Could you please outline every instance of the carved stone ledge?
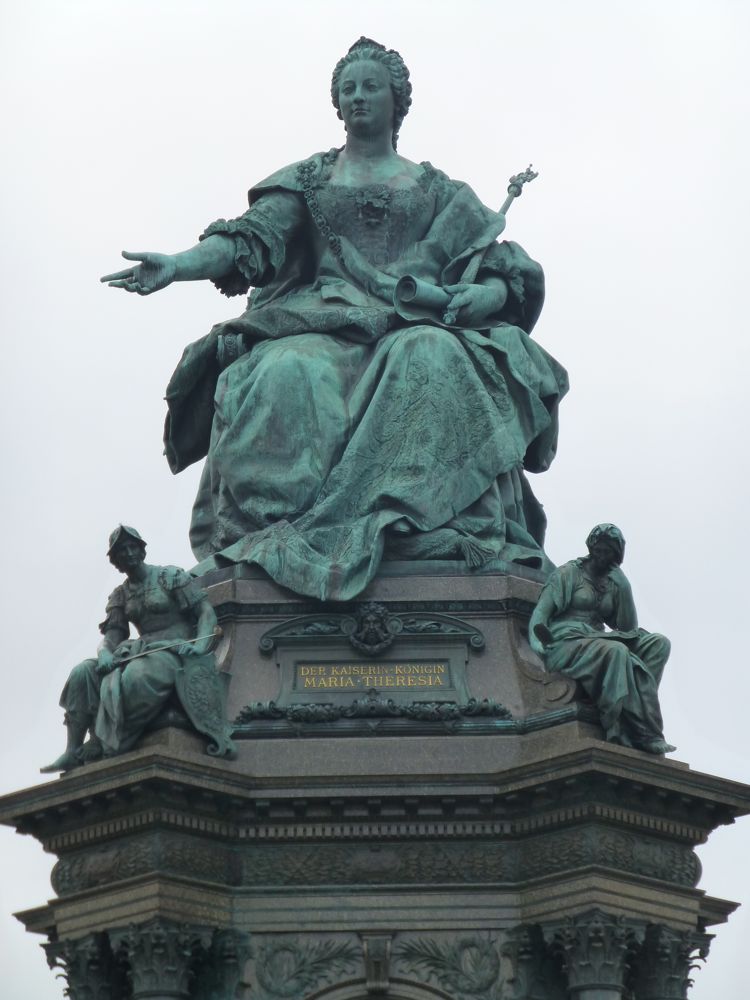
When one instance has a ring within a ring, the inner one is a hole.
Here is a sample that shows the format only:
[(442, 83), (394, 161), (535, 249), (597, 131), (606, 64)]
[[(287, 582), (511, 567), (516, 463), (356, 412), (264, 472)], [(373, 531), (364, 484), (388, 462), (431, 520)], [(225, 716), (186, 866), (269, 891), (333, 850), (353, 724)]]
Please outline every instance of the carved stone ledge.
[(627, 877), (637, 875), (692, 889), (698, 874), (697, 858), (687, 846), (664, 844), (657, 838), (640, 838), (618, 831), (578, 830), (555, 831), (522, 844), (500, 827), (491, 832), (487, 823), (484, 837), (474, 839), (465, 822), (448, 825), (422, 822), (407, 829), (404, 823), (394, 826), (380, 821), (348, 830), (348, 842), (324, 843), (315, 827), (306, 827), (299, 839), (315, 848), (301, 851), (299, 843), (256, 844), (243, 852), (242, 884), (251, 887), (323, 885), (337, 886), (386, 885), (518, 885), (529, 879), (543, 878), (597, 866)]
[[(381, 602), (390, 613), (401, 616), (417, 613), (428, 615), (443, 614), (451, 616), (488, 614), (498, 618), (517, 617), (527, 623), (535, 607), (535, 602), (521, 598), (509, 598), (448, 600), (385, 600)], [(272, 618), (282, 616), (288, 617), (291, 611), (297, 617), (325, 617), (341, 614), (341, 605), (302, 599), (294, 602), (255, 602), (251, 604), (229, 600), (218, 600), (214, 608), (220, 623)], [(203, 576), (204, 585), (211, 586), (211, 580)]]
[(381, 697), (374, 688), (363, 698), (341, 705), (319, 702), (279, 706), (273, 701), (248, 705), (238, 714), (234, 726), (244, 726), (259, 719), (286, 720), (293, 723), (329, 723), (340, 719), (401, 718), (419, 721), (440, 722), (466, 718), (487, 717), (499, 719), (511, 719), (511, 714), (505, 707), (494, 701), (471, 699), (464, 704), (448, 701), (415, 701), (403, 704), (396, 703), (391, 699)]
[(239, 879), (241, 863), (234, 850), (222, 844), (202, 838), (167, 831), (151, 832), (123, 838), (118, 842), (96, 846), (63, 855), (52, 870), (51, 881), (55, 892), (60, 896), (152, 873), (179, 875), (196, 878), (218, 884), (236, 884)]
[(394, 614), (386, 605), (371, 602), (353, 608), (346, 613), (313, 614), (294, 618), (269, 630), (261, 637), (259, 645), (262, 652), (270, 654), (280, 640), (310, 643), (317, 639), (346, 638), (353, 649), (371, 655), (377, 655), (391, 646), (397, 636), (446, 636), (465, 638), (474, 649), (482, 649), (486, 643), (480, 630), (455, 617), (439, 613), (419, 611), (403, 615)]

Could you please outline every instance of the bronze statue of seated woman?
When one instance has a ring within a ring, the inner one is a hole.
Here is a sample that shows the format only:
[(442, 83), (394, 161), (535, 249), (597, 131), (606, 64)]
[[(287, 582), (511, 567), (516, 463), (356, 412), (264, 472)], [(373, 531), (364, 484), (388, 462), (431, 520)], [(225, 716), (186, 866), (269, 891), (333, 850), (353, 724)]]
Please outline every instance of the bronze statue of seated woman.
[[(410, 74), (399, 53), (362, 37), (335, 66), (330, 95), (347, 132), (344, 145), (283, 168), (249, 190), (250, 208), (237, 218), (210, 223), (195, 246), (179, 254), (124, 253), (132, 265), (101, 280), (144, 296), (177, 281), (210, 279), (227, 295), (251, 294), (243, 315), (220, 324), (187, 349), (167, 389), (166, 455), (174, 473), (205, 457), (204, 471), (193, 511), (190, 539), (201, 569), (254, 563), (291, 591), (325, 600), (351, 600), (367, 586), (383, 560), (456, 560), (470, 569), (504, 569), (515, 563), (547, 573), (553, 568), (543, 550), (545, 518), (525, 475), (546, 470), (556, 454), (557, 404), (568, 388), (565, 370), (530, 338), (545, 296), (542, 270), (515, 242), (496, 240), (505, 225), (505, 214), (485, 207), (467, 184), (453, 180), (427, 162), (415, 163), (397, 153), (398, 133), (411, 104)], [(404, 278), (433, 289), (446, 308), (420, 318), (398, 306), (396, 289)]]
[[(108, 556), (113, 564), (127, 579), (111, 593), (100, 629), (103, 635), (97, 658), (85, 660), (72, 669), (61, 696), (68, 733), (67, 748), (53, 763), (41, 769), (43, 773), (67, 771), (89, 761), (131, 750), (174, 693), (195, 729), (209, 737), (208, 753), (215, 755), (232, 755), (231, 727), (226, 720), (222, 687), (212, 652), (220, 632), (214, 611), (200, 587), (185, 571), (173, 566), (157, 566), (145, 564), (146, 544), (135, 529), (121, 525), (110, 534)], [(134, 624), (140, 636), (130, 640), (130, 623)]]
[(608, 741), (658, 754), (672, 752), (676, 748), (665, 741), (657, 690), (670, 652), (670, 641), (664, 636), (639, 628), (630, 585), (620, 567), (624, 557), (625, 541), (621, 531), (613, 524), (599, 524), (591, 531), (587, 539), (588, 556), (570, 561), (555, 571), (546, 583), (530, 621), (529, 634), (531, 646), (542, 658), (548, 671), (559, 672), (577, 680), (596, 706)]

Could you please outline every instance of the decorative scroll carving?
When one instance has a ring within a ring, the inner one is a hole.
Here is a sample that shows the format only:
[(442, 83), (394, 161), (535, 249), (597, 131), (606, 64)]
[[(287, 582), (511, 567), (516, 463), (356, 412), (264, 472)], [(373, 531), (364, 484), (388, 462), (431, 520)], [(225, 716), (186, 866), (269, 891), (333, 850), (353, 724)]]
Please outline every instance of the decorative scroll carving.
[(65, 996), (73, 1000), (124, 1000), (128, 993), (124, 973), (115, 960), (106, 933), (96, 933), (74, 941), (54, 941), (43, 945), (50, 969), (59, 968), (66, 983)]
[(635, 993), (639, 1000), (685, 1000), (689, 986), (693, 984), (689, 973), (707, 958), (712, 935), (697, 932), (677, 931), (662, 925), (650, 925), (646, 930), (643, 945), (639, 950), (634, 965), (634, 983)]
[(465, 638), (473, 649), (482, 649), (485, 643), (484, 636), (478, 629), (455, 617), (431, 612), (412, 612), (404, 616), (391, 613), (384, 605), (370, 602), (355, 609), (353, 613), (320, 615), (307, 615), (290, 620), (269, 630), (261, 637), (259, 645), (262, 652), (270, 654), (279, 641), (312, 640), (320, 639), (327, 640), (337, 637), (347, 638), (352, 647), (371, 656), (376, 655), (391, 646), (396, 636), (445, 636)]
[(433, 981), (457, 1000), (504, 1000), (508, 996), (501, 979), (501, 959), (496, 940), (478, 935), (468, 935), (445, 941), (432, 938), (409, 939), (399, 945), (396, 955), (405, 970), (427, 982)]
[(379, 995), (388, 993), (392, 936), (388, 935), (362, 934), (362, 941), (365, 969), (366, 987), (368, 994)]
[(352, 971), (361, 960), (361, 952), (351, 941), (319, 940), (302, 944), (296, 937), (283, 936), (272, 940), (264, 941), (254, 947), (254, 974), (259, 990), (251, 994), (259, 1000), (298, 1000), (314, 990)]
[(171, 996), (177, 998), (188, 996), (191, 984), (204, 960), (204, 954), (211, 944), (211, 932), (204, 928), (197, 928), (190, 925), (178, 925), (162, 919), (156, 919), (142, 925), (131, 925), (128, 929), (110, 932), (110, 939), (114, 948), (122, 955), (127, 964), (127, 976), (132, 988), (133, 1000), (154, 995)]

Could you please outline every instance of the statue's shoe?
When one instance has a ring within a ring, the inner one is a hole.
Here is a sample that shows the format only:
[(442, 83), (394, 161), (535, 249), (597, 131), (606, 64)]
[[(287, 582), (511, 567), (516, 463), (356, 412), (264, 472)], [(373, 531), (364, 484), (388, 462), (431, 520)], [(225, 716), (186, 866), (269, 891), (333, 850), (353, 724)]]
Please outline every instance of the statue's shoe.
[(81, 762), (79, 758), (74, 751), (66, 751), (58, 757), (55, 761), (48, 765), (40, 768), (40, 773), (53, 773), (61, 771), (67, 771), (79, 766)]
[(673, 752), (677, 749), (675, 746), (668, 743), (663, 739), (656, 739), (651, 741), (646, 742), (641, 745), (641, 749), (652, 754), (661, 755)]

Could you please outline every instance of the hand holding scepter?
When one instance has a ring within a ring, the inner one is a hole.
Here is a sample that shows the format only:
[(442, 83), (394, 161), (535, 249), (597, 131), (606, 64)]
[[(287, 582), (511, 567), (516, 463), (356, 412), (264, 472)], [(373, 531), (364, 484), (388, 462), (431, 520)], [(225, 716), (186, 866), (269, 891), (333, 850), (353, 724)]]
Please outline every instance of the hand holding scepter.
[[(420, 310), (429, 318), (435, 319), (435, 312), (446, 326), (452, 326), (456, 324), (459, 311), (463, 310), (462, 323), (470, 326), (480, 323), (504, 304), (504, 299), (498, 303), (499, 298), (507, 294), (505, 283), (498, 279), (496, 289), (490, 284), (481, 285), (474, 283), (481, 262), (478, 257), (469, 264), (460, 283), (443, 287), (435, 285), (411, 275), (405, 275), (398, 281), (394, 293), (394, 304), (400, 315), (407, 319), (418, 319)], [(498, 213), (502, 220), (501, 232), (504, 227), (506, 214), (515, 198), (520, 197), (524, 185), (539, 176), (529, 164), (528, 169), (509, 178), (508, 195)]]

